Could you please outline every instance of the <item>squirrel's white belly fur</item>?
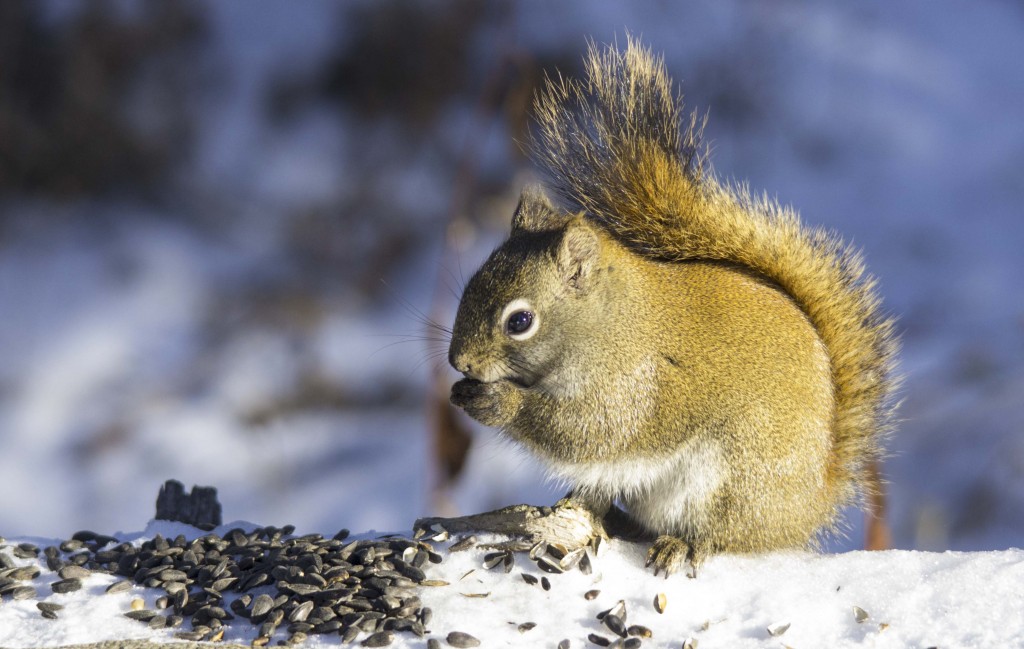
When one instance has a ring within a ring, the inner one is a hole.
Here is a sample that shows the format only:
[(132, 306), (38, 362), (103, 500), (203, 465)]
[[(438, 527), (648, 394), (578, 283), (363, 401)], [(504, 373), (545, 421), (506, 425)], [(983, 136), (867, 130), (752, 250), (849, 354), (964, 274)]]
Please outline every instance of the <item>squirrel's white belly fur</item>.
[(701, 524), (707, 516), (715, 494), (728, 478), (728, 467), (719, 444), (713, 441), (694, 439), (684, 445), (675, 453), (667, 458), (631, 459), (620, 459), (582, 464), (552, 462), (548, 465), (552, 475), (571, 484), (577, 497), (599, 501), (619, 501), (634, 520), (654, 533), (678, 533), (686, 528)]

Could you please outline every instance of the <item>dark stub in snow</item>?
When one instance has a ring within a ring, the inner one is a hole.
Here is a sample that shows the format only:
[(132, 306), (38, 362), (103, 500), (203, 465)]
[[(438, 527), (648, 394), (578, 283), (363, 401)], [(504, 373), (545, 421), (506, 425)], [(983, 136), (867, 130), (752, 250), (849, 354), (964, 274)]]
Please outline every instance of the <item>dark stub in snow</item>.
[(201, 529), (211, 529), (222, 524), (222, 513), (221, 506), (217, 498), (217, 490), (213, 487), (202, 487), (194, 485), (190, 493), (186, 493), (182, 483), (174, 479), (166, 481), (160, 490), (157, 498), (155, 518), (159, 520), (177, 521), (192, 525)]

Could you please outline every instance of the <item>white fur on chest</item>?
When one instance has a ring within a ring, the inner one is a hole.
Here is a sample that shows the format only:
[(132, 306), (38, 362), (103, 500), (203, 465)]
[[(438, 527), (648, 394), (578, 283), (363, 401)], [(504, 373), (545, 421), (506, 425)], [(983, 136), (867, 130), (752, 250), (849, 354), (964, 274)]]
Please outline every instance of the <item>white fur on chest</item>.
[(719, 444), (709, 441), (691, 441), (673, 455), (663, 459), (620, 460), (582, 464), (557, 463), (550, 466), (553, 475), (568, 482), (583, 494), (601, 500), (618, 500), (634, 519), (652, 532), (662, 534), (677, 534), (705, 520), (716, 493), (728, 477), (728, 471)]

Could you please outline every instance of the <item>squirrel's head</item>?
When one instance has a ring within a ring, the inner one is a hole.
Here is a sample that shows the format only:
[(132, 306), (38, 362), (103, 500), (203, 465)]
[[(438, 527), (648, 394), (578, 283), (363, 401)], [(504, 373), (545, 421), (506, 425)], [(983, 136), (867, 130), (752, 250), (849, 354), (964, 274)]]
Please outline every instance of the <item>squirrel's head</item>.
[(593, 331), (591, 320), (600, 316), (599, 290), (602, 278), (601, 254), (606, 236), (580, 215), (567, 214), (553, 206), (539, 189), (527, 188), (523, 193), (513, 218), (511, 236), (494, 252), (467, 284), (457, 312), (449, 353), (450, 364), (467, 377), (486, 383), (501, 380), (508, 380), (527, 388), (542, 386), (544, 380), (563, 367), (562, 358), (572, 352), (573, 343), (587, 337), (584, 332)]

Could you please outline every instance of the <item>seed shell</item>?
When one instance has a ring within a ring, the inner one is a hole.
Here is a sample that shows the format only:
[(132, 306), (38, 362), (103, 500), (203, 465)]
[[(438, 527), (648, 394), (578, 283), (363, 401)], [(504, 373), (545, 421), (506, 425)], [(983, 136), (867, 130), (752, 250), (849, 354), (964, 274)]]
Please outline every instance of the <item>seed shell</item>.
[(777, 623), (771, 625), (766, 629), (769, 635), (773, 637), (777, 637), (782, 635), (790, 628), (791, 624), (789, 623)]
[(473, 535), (468, 535), (470, 536), (463, 537), (458, 541), (449, 547), (449, 552), (457, 552), (469, 549), (475, 545), (477, 541), (477, 537)]
[(658, 593), (654, 599), (654, 608), (659, 614), (663, 614), (667, 606), (667, 596), (663, 593)]

